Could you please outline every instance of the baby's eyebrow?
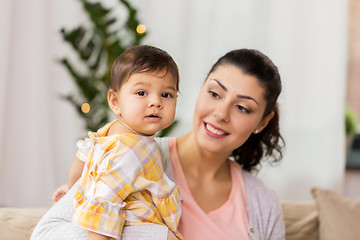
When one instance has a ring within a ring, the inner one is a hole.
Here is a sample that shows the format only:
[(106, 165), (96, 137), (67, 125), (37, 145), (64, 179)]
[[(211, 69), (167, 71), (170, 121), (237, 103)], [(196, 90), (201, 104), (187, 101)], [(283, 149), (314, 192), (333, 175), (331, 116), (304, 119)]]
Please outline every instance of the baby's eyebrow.
[(141, 81), (137, 82), (132, 86), (145, 85), (149, 85), (149, 83)]
[[(134, 87), (139, 86), (146, 86), (144, 87), (151, 85), (150, 83), (144, 81), (140, 81), (138, 82), (133, 85)], [(168, 85), (167, 87), (166, 85), (164, 89), (171, 90), (176, 92), (177, 91), (175, 86), (174, 88), (172, 85)]]
[(167, 86), (169, 87), (166, 87), (166, 89), (171, 89), (169, 90), (177, 91), (175, 87), (171, 86)]

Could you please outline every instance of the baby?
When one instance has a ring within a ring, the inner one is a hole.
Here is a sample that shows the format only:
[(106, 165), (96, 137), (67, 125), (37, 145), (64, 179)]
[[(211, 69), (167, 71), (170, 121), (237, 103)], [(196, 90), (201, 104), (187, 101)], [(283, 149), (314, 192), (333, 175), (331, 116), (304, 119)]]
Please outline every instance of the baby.
[(78, 142), (79, 149), (70, 171), (68, 184), (61, 186), (54, 194), (53, 201), (58, 201), (78, 179), (81, 175), (79, 188), (75, 195), (75, 213), (72, 221), (79, 226), (89, 231), (89, 239), (107, 239), (111, 238), (120, 239), (124, 225), (133, 225), (151, 223), (166, 225), (179, 239), (183, 239), (178, 230), (179, 219), (181, 214), (180, 201), (180, 194), (176, 185), (166, 175), (163, 170), (160, 153), (154, 138), (156, 132), (169, 126), (174, 120), (176, 107), (179, 77), (178, 68), (176, 64), (169, 54), (162, 50), (151, 46), (144, 45), (130, 48), (118, 57), (114, 62), (111, 73), (111, 80), (107, 98), (110, 108), (118, 118), (112, 122), (107, 124), (95, 133), (89, 131), (89, 138)]

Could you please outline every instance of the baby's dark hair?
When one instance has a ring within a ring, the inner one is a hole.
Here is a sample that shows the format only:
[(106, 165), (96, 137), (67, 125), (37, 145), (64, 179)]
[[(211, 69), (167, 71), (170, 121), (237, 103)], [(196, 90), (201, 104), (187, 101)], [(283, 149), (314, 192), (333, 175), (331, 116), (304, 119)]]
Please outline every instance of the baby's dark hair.
[(279, 162), (282, 158), (282, 149), (284, 142), (279, 130), (279, 111), (277, 101), (282, 89), (281, 80), (278, 69), (268, 57), (259, 51), (250, 49), (238, 49), (230, 52), (226, 54), (217, 61), (210, 70), (209, 74), (216, 70), (217, 67), (223, 65), (231, 65), (240, 69), (243, 73), (257, 78), (260, 85), (263, 86), (265, 92), (264, 97), (266, 101), (266, 107), (262, 118), (264, 118), (274, 111), (274, 115), (267, 125), (259, 134), (252, 134), (244, 144), (232, 152), (231, 157), (242, 166), (244, 170), (251, 171), (257, 170), (258, 165), (263, 157), (267, 157), (267, 160), (271, 162)]
[(172, 74), (176, 81), (176, 86), (179, 91), (179, 73), (177, 65), (171, 56), (167, 52), (156, 47), (151, 46), (147, 45), (141, 45), (139, 46), (131, 47), (124, 52), (114, 61), (111, 72), (111, 79), (109, 88), (115, 90), (120, 89), (123, 84), (128, 80), (131, 75), (136, 73), (151, 72), (159, 72), (165, 70), (165, 75), (168, 73)]

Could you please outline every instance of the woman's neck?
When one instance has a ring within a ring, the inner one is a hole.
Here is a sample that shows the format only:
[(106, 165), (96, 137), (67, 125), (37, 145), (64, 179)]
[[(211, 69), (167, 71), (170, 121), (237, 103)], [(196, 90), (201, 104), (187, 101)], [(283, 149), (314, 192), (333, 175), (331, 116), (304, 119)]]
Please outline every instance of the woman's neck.
[(178, 153), (180, 160), (184, 173), (187, 172), (186, 174), (190, 174), (195, 177), (199, 177), (211, 179), (220, 179), (224, 177), (227, 178), (229, 175), (230, 170), (229, 163), (227, 159), (228, 155), (224, 153), (216, 153), (205, 150), (200, 147), (197, 142), (194, 134), (195, 133), (191, 132), (183, 136), (177, 138), (177, 145)]
[(222, 206), (229, 198), (232, 187), (232, 180), (230, 168), (230, 164), (225, 154), (210, 152), (206, 151), (199, 146), (193, 133), (191, 132), (177, 139), (177, 148), (180, 161), (187, 185), (194, 199), (200, 208), (206, 213), (208, 213)]

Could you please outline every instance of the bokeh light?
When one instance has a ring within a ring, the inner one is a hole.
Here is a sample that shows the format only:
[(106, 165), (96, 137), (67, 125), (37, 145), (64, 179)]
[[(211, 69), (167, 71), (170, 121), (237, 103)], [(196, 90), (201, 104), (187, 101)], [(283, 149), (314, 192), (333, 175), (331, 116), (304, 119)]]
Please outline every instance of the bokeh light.
[(83, 103), (85, 104), (82, 104), (81, 108), (82, 112), (87, 113), (90, 111), (90, 105), (87, 103)]
[(146, 26), (142, 24), (139, 24), (136, 29), (137, 33), (140, 34), (144, 34), (146, 31)]

